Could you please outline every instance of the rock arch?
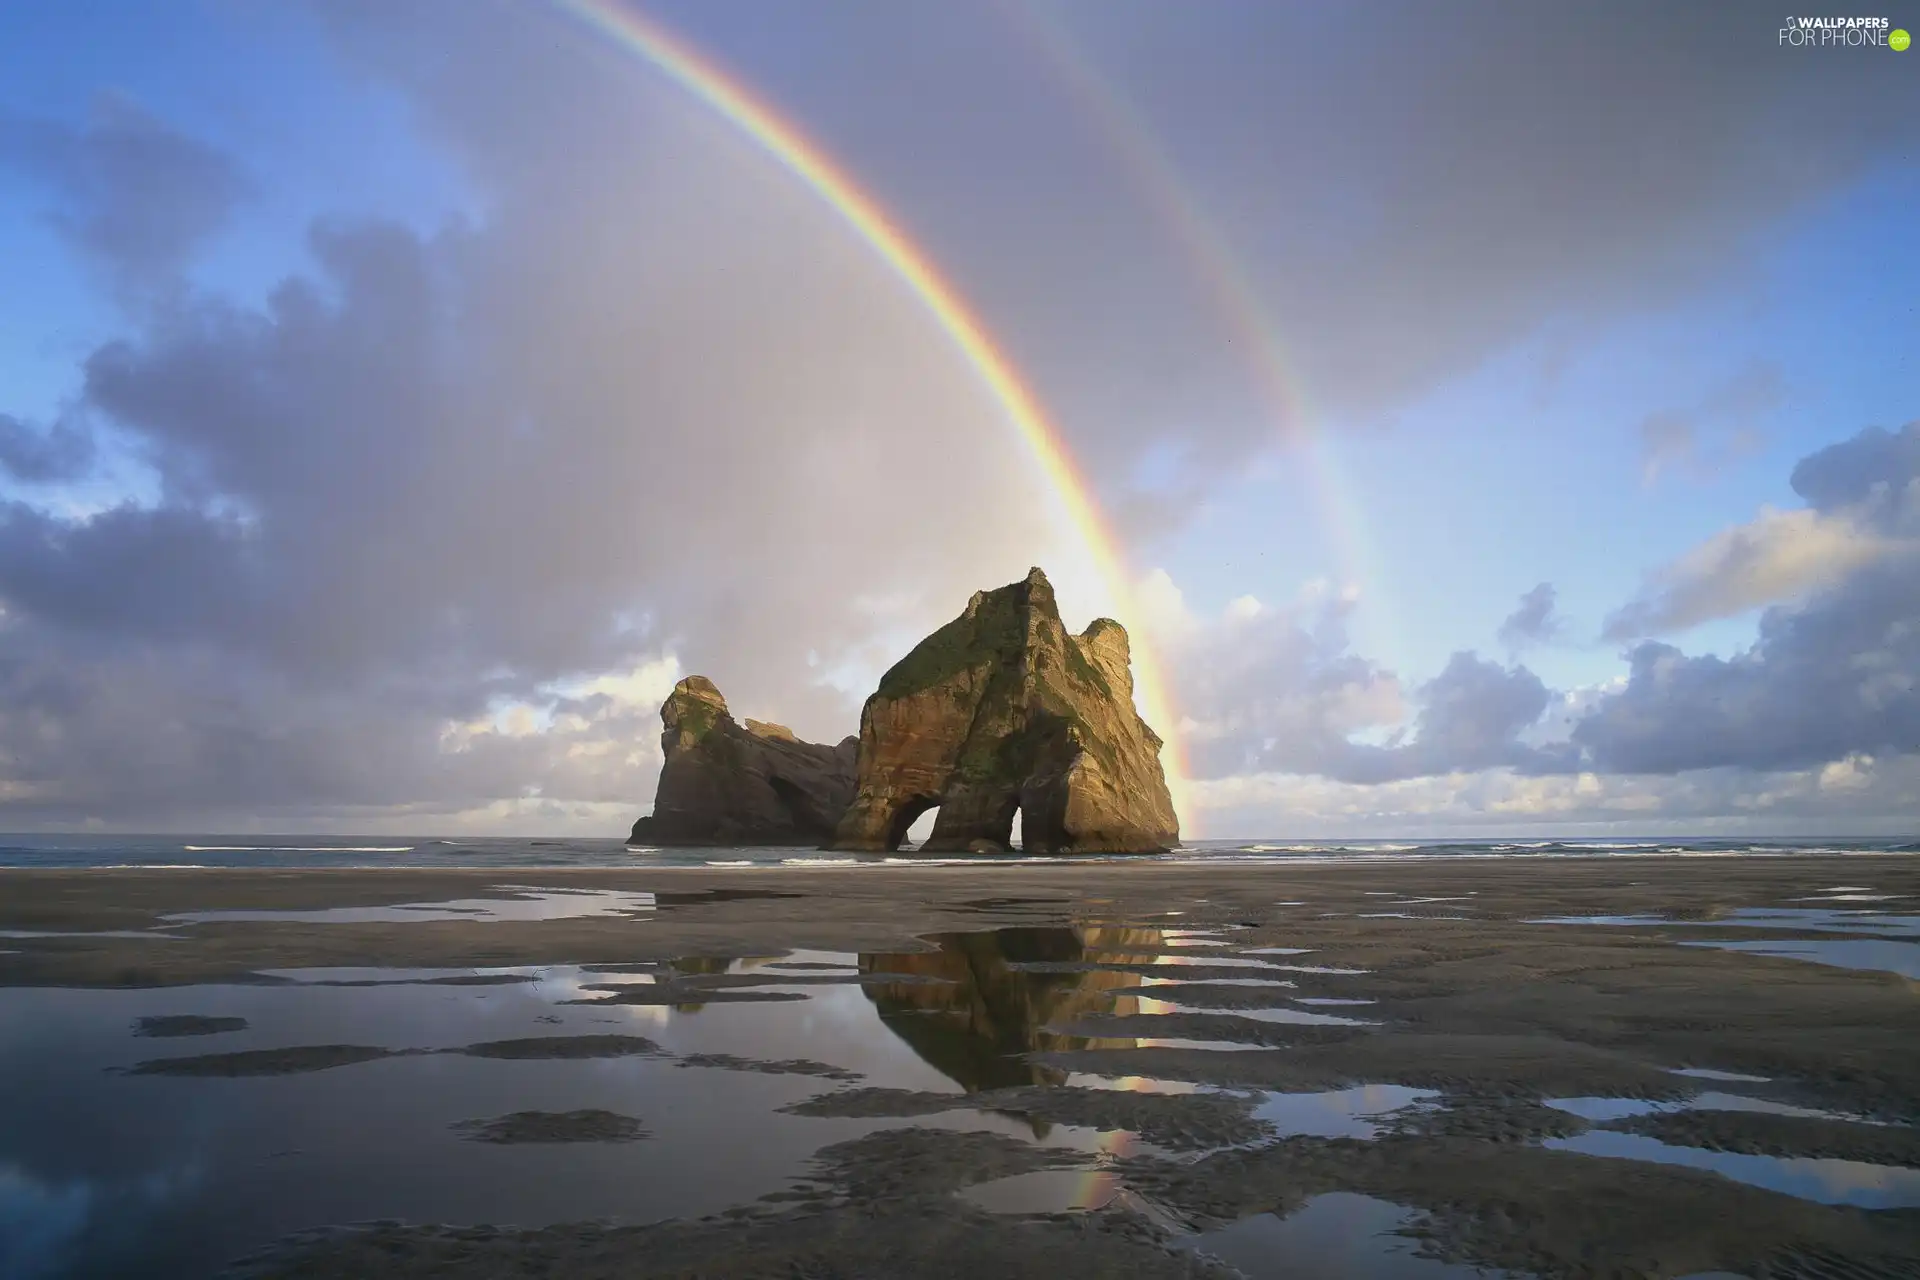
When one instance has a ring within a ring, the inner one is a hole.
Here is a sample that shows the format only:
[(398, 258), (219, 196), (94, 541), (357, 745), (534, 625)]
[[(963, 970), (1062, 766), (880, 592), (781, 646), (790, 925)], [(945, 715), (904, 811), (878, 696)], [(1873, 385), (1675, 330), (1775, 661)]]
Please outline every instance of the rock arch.
[(856, 793), (835, 833), (834, 849), (895, 851), (915, 817), (936, 804), (940, 810), (927, 852), (1008, 847), (1014, 813), (1020, 811), (1027, 852), (1162, 852), (1178, 842), (1178, 823), (1158, 757), (1161, 741), (1133, 707), (1128, 639), (1119, 623), (1100, 618), (1076, 637), (1061, 622), (1051, 584), (1037, 567), (1019, 582), (973, 596), (963, 614), (933, 633), (888, 672), (862, 712)]

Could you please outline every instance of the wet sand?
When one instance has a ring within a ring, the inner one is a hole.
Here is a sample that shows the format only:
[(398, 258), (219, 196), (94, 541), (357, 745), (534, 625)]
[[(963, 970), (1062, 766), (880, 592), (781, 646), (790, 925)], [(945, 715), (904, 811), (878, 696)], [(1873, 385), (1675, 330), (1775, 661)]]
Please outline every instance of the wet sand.
[[(901, 1125), (818, 1151), (808, 1180), (715, 1218), (636, 1226), (371, 1226), (304, 1235), (236, 1272), (264, 1276), (1229, 1275), (1192, 1247), (1205, 1232), (1340, 1192), (1371, 1196), (1418, 1212), (1412, 1234), (1428, 1256), (1546, 1275), (1920, 1275), (1920, 1208), (1818, 1202), (1668, 1159), (1672, 1151), (1910, 1168), (1920, 1116), (1920, 984), (1900, 970), (1916, 940), (1867, 915), (1727, 924), (1747, 910), (1911, 912), (1920, 895), (1920, 858), (1473, 859), (1255, 867), (1117, 865), (470, 871), (0, 871), (1, 986), (146, 989), (289, 981), (285, 970), (421, 970), (340, 979), (344, 983), (518, 982), (524, 977), (434, 971), (577, 964), (599, 974), (581, 998), (640, 1006), (801, 1000), (807, 984), (885, 991), (891, 1029), (968, 1090), (960, 1095), (862, 1087), (852, 1072), (806, 1059), (687, 1054), (679, 1065), (818, 1080), (792, 1115), (890, 1117)], [(1082, 1168), (1087, 1157), (1006, 1137), (916, 1125), (966, 1108), (1050, 1124), (1135, 1132), (1146, 1145), (1118, 1166), (1126, 1191), (1101, 1208), (1061, 1214), (990, 1214), (956, 1191), (1016, 1176)], [(431, 1049), (332, 1043), (151, 1058), (133, 1070), (182, 1077), (364, 1070), (363, 1061), (423, 1053), (509, 1058), (660, 1056), (642, 1036), (504, 1039)], [(607, 913), (542, 919), (394, 918), (169, 920), (187, 912), (319, 912), (514, 898), (512, 887), (633, 894)], [(1367, 1085), (1419, 1091), (1427, 1100), (1381, 1121), (1370, 1138), (1292, 1131), (1260, 1098)], [(1039, 1004), (1026, 1025), (944, 1044), (955, 989), (993, 972)], [(790, 973), (781, 992), (721, 961), (793, 951), (906, 957), (870, 967)], [(591, 1143), (601, 1122), (527, 1113), (503, 1130)], [(1727, 941), (1811, 941), (1868, 968), (1725, 948)], [(1655, 1109), (1595, 1120), (1564, 1109), (1565, 1099), (1611, 1099)], [(1596, 1140), (1646, 1143), (1657, 1159), (1600, 1155)], [(1203, 1092), (1125, 1092), (1101, 1081), (1158, 1080)], [(147, 1035), (212, 1034), (183, 1011)], [(1629, 917), (1625, 924), (1534, 923), (1583, 916)], [(962, 939), (996, 929), (990, 956)], [(1086, 949), (1046, 950), (1067, 929)], [(1839, 887), (1888, 901), (1841, 901)]]

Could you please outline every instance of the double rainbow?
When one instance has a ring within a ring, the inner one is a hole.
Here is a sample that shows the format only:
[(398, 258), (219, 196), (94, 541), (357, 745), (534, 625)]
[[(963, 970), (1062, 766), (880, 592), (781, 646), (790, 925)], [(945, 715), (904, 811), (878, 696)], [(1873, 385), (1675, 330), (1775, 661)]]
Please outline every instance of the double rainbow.
[[(1070, 527), (1077, 533), (1116, 607), (1126, 612), (1134, 592), (1115, 539), (1056, 427), (971, 308), (930, 258), (822, 149), (736, 78), (663, 26), (616, 0), (556, 0), (561, 9), (643, 59), (721, 115), (813, 190), (875, 253), (924, 306), (985, 385), (1031, 452)], [(1136, 697), (1143, 715), (1166, 737), (1163, 760), (1177, 810), (1182, 807), (1185, 771), (1176, 716), (1151, 642), (1136, 627), (1132, 644)]]

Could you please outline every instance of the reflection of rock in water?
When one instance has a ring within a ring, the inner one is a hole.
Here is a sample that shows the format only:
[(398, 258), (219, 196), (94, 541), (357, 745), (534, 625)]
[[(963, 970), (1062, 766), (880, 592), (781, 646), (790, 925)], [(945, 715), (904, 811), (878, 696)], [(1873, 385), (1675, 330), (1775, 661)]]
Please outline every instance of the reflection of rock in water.
[(1131, 959), (1146, 959), (1161, 949), (1161, 932), (1151, 929), (1014, 927), (986, 933), (937, 935), (937, 952), (861, 955), (862, 973), (909, 975), (946, 981), (866, 985), (883, 1023), (927, 1062), (970, 1092), (1037, 1083), (1060, 1083), (1066, 1073), (1021, 1059), (1029, 1052), (1136, 1047), (1134, 1039), (1070, 1037), (1048, 1030), (1093, 1013), (1138, 1013), (1138, 997), (1111, 995), (1114, 989), (1139, 985), (1138, 975), (1122, 972), (1027, 972), (1009, 966), (1019, 962), (1089, 962), (1135, 951)]

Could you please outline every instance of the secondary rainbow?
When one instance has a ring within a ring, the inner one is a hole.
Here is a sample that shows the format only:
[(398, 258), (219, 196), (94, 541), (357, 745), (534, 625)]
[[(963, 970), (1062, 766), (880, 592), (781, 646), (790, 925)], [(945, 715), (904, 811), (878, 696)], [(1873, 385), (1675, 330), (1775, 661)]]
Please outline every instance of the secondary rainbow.
[(995, 7), (1019, 38), (1040, 57), (1123, 168), (1129, 181), (1187, 262), (1252, 373), (1279, 432), (1294, 445), (1311, 478), (1321, 526), (1346, 578), (1365, 587), (1383, 634), (1373, 638), (1395, 657), (1402, 637), (1390, 601), (1382, 592), (1387, 583), (1361, 504), (1332, 439), (1313, 413), (1298, 372), (1288, 357), (1282, 331), (1250, 280), (1250, 274), (1216, 223), (1201, 206), (1147, 123), (1084, 53), (1058, 19), (1021, 0), (1004, 0)]
[[(1125, 610), (1133, 598), (1129, 577), (1115, 540), (1058, 433), (1037, 400), (963, 298), (932, 261), (825, 152), (733, 76), (663, 25), (613, 0), (555, 0), (560, 9), (639, 56), (740, 129), (823, 199), (913, 292), (987, 387), (1034, 456), (1065, 517), (1086, 547), (1116, 607)], [(1185, 768), (1177, 718), (1155, 655), (1136, 622), (1132, 646), (1137, 697), (1145, 717), (1165, 737), (1164, 763), (1177, 808), (1183, 808)]]

